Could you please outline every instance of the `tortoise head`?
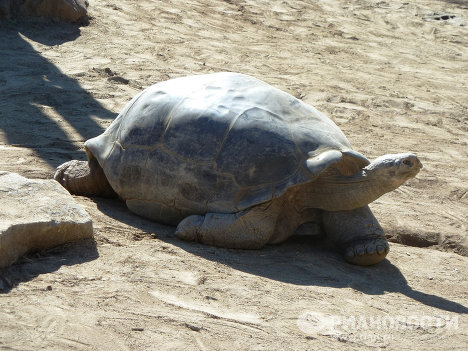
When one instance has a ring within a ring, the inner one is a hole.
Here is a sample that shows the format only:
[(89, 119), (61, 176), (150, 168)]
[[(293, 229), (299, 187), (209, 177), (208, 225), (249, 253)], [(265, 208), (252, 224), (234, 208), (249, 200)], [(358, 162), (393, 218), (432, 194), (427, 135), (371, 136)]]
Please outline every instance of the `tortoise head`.
[(387, 191), (395, 189), (411, 178), (415, 177), (423, 166), (417, 156), (411, 153), (401, 153), (399, 154), (390, 154), (381, 156), (376, 159), (366, 167), (363, 170), (368, 178), (379, 184)]
[(421, 161), (412, 153), (392, 154), (381, 156), (371, 163), (363, 156), (353, 150), (342, 152), (335, 150), (329, 150), (307, 160), (307, 166), (315, 181), (299, 189), (298, 202), (297, 208), (318, 208), (330, 211), (339, 211), (350, 210), (365, 206), (386, 193), (392, 191), (417, 174), (422, 167)]

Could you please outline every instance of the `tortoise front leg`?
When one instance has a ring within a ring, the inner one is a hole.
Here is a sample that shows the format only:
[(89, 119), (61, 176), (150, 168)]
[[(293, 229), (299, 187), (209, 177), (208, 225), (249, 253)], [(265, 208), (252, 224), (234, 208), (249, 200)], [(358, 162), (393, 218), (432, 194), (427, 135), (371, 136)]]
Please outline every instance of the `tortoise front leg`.
[(343, 252), (345, 260), (350, 263), (360, 265), (373, 265), (383, 260), (389, 251), (389, 246), (382, 228), (368, 206), (365, 206), (360, 208), (348, 211), (338, 211), (334, 212), (328, 211), (323, 211), (322, 214), (323, 227), (328, 238)]
[(193, 215), (186, 218), (179, 223), (176, 232), (177, 237), (181, 239), (200, 242), (204, 244), (227, 248), (248, 249), (259, 249), (268, 243), (274, 235), (277, 215), (268, 205), (261, 205), (251, 209), (232, 214), (218, 213), (208, 213), (204, 216), (200, 215)]

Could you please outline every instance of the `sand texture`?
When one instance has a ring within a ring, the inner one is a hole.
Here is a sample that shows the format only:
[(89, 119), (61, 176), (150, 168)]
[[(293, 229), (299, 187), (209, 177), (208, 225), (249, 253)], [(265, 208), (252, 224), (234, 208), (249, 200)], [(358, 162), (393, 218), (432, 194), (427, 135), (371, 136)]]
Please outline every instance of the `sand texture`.
[(86, 159), (83, 142), (103, 132), (129, 100), (141, 90), (157, 82), (180, 76), (231, 70), (253, 75), (311, 104), (331, 117), (345, 133), (355, 149), (372, 159), (387, 153), (415, 152), (425, 166), (416, 178), (370, 205), (392, 241), (389, 259), (374, 267), (353, 267), (318, 240), (297, 237), (283, 244), (256, 251), (219, 249), (174, 239), (174, 228), (147, 221), (132, 214), (117, 200), (75, 197), (94, 220), (94, 239), (30, 255), (0, 272), (0, 349), (29, 350), (363, 350), (465, 350), (468, 340), (467, 224), (468, 204), (468, 4), (462, 0), (379, 1), (375, 0), (258, 0), (116, 1), (90, 1), (88, 26), (53, 23), (44, 20), (18, 21), (12, 20), (0, 22), (0, 170), (18, 173), (29, 178), (50, 179), (58, 165), (71, 159)]

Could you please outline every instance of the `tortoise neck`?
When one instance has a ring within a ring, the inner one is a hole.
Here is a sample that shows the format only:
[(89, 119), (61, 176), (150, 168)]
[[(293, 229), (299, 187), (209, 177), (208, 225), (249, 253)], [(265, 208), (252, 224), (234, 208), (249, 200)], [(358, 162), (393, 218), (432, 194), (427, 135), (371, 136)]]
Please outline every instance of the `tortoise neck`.
[(342, 211), (355, 209), (367, 205), (392, 189), (386, 189), (378, 180), (368, 176), (367, 172), (363, 171), (353, 176), (327, 177), (319, 178), (314, 182), (303, 185), (296, 188), (296, 208), (299, 210), (310, 208), (317, 208), (329, 211)]

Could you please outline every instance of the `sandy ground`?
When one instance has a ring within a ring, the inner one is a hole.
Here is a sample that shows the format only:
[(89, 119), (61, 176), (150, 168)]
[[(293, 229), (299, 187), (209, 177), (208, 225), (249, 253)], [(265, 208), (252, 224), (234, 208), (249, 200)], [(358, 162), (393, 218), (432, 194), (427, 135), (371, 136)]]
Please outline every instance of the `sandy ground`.
[(85, 159), (82, 141), (101, 133), (136, 92), (154, 83), (178, 76), (221, 71), (235, 71), (251, 74), (290, 93), (328, 114), (342, 129), (355, 148), (372, 159), (385, 153), (416, 152), (425, 166), (417, 178), (371, 205), (391, 240), (414, 246), (392, 243), (388, 260), (369, 268), (350, 266), (316, 238), (299, 238), (258, 251), (227, 250), (179, 241), (173, 237), (174, 229), (136, 217), (116, 200), (77, 198), (94, 219), (96, 239), (30, 255), (0, 274), (0, 350), (212, 350), (266, 350), (373, 349), (400, 350), (465, 349), (468, 342), (467, 222), (468, 204), (468, 59), (468, 6), (464, 0), (418, 0), (413, 2), (364, 0), (273, 1), (267, 0), (101, 1), (90, 1), (90, 24), (82, 27), (38, 21), (0, 23), (0, 170), (14, 171), (30, 178), (50, 178), (58, 164), (73, 158)]

